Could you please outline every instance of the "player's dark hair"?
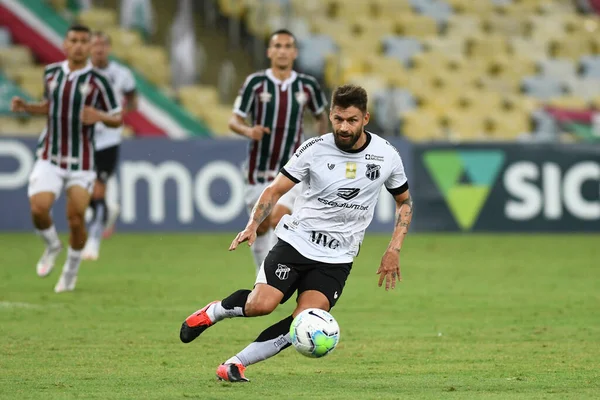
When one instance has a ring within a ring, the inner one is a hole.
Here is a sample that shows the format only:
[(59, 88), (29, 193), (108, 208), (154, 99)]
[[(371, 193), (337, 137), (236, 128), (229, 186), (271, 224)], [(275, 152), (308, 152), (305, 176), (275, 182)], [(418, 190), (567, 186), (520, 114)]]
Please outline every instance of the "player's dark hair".
[(111, 45), (111, 39), (109, 35), (103, 31), (99, 30), (92, 32), (91, 36), (93, 37), (91, 38), (98, 37), (104, 40), (110, 45)]
[(366, 115), (368, 98), (366, 90), (358, 85), (346, 84), (336, 88), (332, 95), (331, 108), (337, 106), (344, 109), (353, 106), (359, 109), (364, 114)]
[(73, 24), (75, 25), (71, 25), (68, 30), (67, 33), (72, 31), (77, 32), (85, 32), (89, 34), (91, 34), (91, 31), (89, 27), (85, 25), (81, 24)]
[(295, 47), (297, 45), (297, 41), (295, 35), (290, 31), (286, 29), (280, 29), (275, 31), (270, 34), (268, 40), (267, 45), (270, 46), (271, 40), (272, 40), (274, 36), (278, 35), (283, 34), (287, 35), (293, 38), (294, 44)]

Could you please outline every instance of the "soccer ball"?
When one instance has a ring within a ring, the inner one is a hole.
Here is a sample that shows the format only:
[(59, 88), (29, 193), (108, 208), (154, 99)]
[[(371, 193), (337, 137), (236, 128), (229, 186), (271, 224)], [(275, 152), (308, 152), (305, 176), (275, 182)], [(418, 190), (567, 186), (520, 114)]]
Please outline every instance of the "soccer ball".
[(331, 314), (323, 310), (315, 308), (310, 308), (303, 311), (295, 317), (290, 327), (290, 334), (292, 343), (296, 350), (303, 355), (308, 357), (317, 358), (323, 357), (333, 351), (339, 340), (340, 334), (340, 330), (337, 322)]

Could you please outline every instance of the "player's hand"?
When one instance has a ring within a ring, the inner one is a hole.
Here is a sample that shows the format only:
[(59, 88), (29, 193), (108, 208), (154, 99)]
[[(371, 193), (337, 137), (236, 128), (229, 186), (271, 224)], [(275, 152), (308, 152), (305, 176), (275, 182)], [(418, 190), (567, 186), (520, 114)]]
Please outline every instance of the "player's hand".
[(397, 281), (402, 281), (399, 264), (399, 253), (394, 250), (388, 250), (382, 258), (379, 268), (376, 273), (380, 275), (378, 285), (380, 288), (382, 285), (385, 278), (385, 290), (394, 289)]
[(27, 103), (21, 98), (17, 96), (16, 96), (12, 98), (11, 103), (11, 112), (25, 112), (26, 110), (26, 105)]
[(270, 134), (270, 128), (262, 126), (263, 125), (254, 125), (250, 130), (250, 132), (249, 137), (254, 140), (260, 141), (264, 135), (265, 134)]
[(90, 106), (85, 106), (82, 112), (81, 119), (83, 124), (86, 125), (92, 125), (102, 120), (100, 111)]
[(232, 242), (229, 248), (229, 251), (232, 251), (236, 249), (240, 243), (242, 243), (246, 241), (248, 242), (248, 246), (252, 246), (257, 237), (256, 230), (247, 228), (243, 230), (245, 231), (240, 232)]

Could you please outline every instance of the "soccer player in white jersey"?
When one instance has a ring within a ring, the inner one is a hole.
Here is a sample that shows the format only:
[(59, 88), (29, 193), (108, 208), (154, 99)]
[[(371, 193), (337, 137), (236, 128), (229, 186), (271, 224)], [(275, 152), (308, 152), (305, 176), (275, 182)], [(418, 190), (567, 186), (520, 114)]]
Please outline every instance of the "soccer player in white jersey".
[[(276, 176), (281, 167), (286, 164), (303, 140), (303, 113), (308, 109), (316, 120), (316, 130), (319, 135), (326, 133), (328, 128), (328, 122), (326, 109), (327, 101), (315, 77), (293, 71), (293, 64), (298, 54), (295, 36), (288, 30), (279, 30), (271, 34), (267, 51), (267, 55), (271, 62), (270, 68), (252, 74), (247, 77), (235, 103), (233, 113), (228, 127), (235, 132), (250, 139), (246, 164), (246, 203), (249, 214), (264, 189)], [(277, 240), (273, 230), (283, 215), (291, 213), (296, 198), (301, 191), (303, 185), (298, 185), (279, 200), (273, 211), (257, 229), (257, 240), (252, 248), (257, 274), (264, 259)], [(251, 119), (251, 125), (246, 124), (245, 119)]]
[(366, 91), (359, 86), (345, 85), (334, 90), (329, 116), (334, 132), (307, 141), (301, 145), (277, 177), (262, 193), (254, 208), (246, 228), (236, 236), (228, 250), (234, 250), (245, 241), (251, 246), (255, 243), (257, 228), (272, 210), (279, 198), (300, 182), (306, 182), (307, 188), (296, 202), (292, 215), (283, 216), (275, 232), (279, 240), (267, 256), (256, 279), (253, 290), (241, 289), (220, 301), (213, 301), (187, 318), (181, 326), (180, 338), (183, 343), (191, 342), (205, 330), (225, 318), (262, 316), (268, 314), (298, 291), (297, 306), (291, 315), (264, 330), (253, 342), (236, 355), (228, 359), (217, 368), (217, 378), (228, 381), (247, 381), (243, 372), (247, 366), (274, 356), (291, 344), (289, 329), (294, 317), (307, 308), (331, 309), (341, 296), (354, 259), (358, 254), (366, 230), (371, 222), (382, 185), (386, 187), (396, 201), (396, 222), (392, 237), (378, 268), (380, 287), (385, 279), (385, 289), (393, 289), (400, 278), (399, 254), (412, 219), (413, 207), (401, 158), (398, 151), (384, 139), (363, 129), (369, 120)]
[[(93, 212), (93, 217), (89, 227), (89, 236), (82, 254), (84, 260), (97, 260), (99, 256), (100, 245), (103, 235), (109, 236), (111, 234), (119, 212), (118, 204), (107, 204), (106, 199), (106, 185), (108, 180), (114, 173), (117, 165), (123, 127), (113, 128), (108, 127), (102, 123), (97, 123), (95, 129), (95, 150), (97, 178), (95, 183), (90, 206)], [(118, 99), (119, 104), (123, 105), (124, 113), (137, 110), (136, 82), (132, 72), (126, 67), (109, 59), (111, 48), (110, 37), (103, 32), (97, 31), (92, 33), (91, 61), (95, 68), (101, 71), (109, 78)]]

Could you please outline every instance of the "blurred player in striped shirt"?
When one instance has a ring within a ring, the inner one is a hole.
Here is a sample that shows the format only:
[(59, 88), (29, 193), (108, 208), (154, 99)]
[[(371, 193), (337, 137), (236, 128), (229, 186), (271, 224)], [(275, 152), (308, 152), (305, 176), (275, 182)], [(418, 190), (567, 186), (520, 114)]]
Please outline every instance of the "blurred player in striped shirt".
[[(250, 139), (245, 167), (246, 185), (246, 203), (249, 214), (264, 189), (270, 183), (303, 141), (303, 113), (307, 107), (317, 121), (317, 134), (325, 134), (328, 129), (327, 101), (315, 77), (293, 71), (293, 65), (298, 53), (296, 39), (289, 30), (278, 30), (270, 36), (267, 55), (271, 62), (270, 68), (252, 74), (247, 77), (237, 97), (229, 124), (231, 130)], [(280, 199), (270, 216), (261, 224), (257, 231), (258, 236), (252, 248), (257, 273), (265, 257), (276, 241), (273, 230), (283, 215), (291, 213), (296, 197), (302, 192), (302, 185), (299, 185)]]

